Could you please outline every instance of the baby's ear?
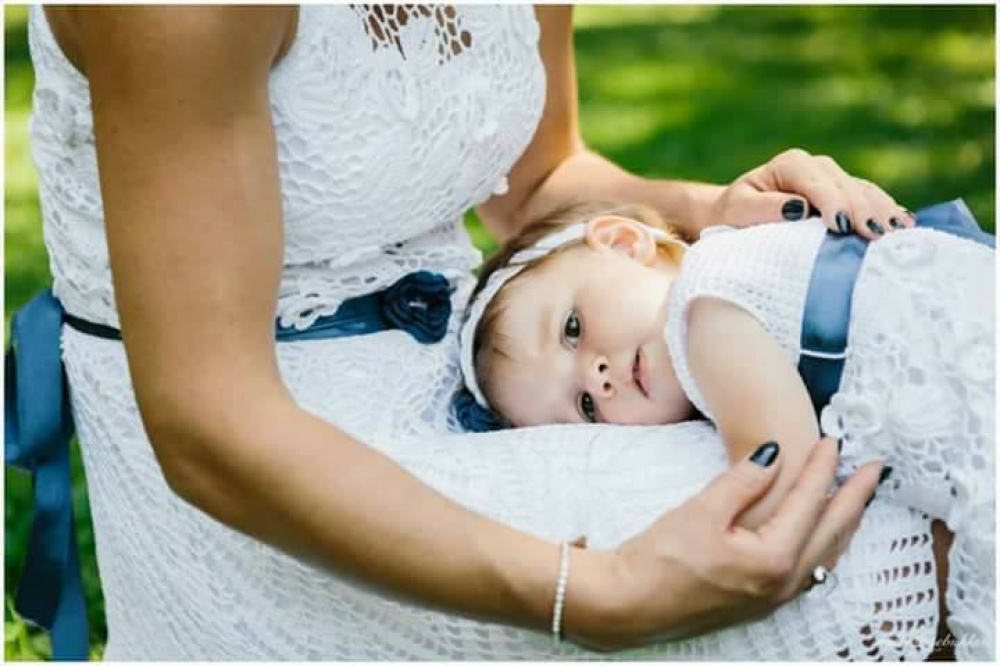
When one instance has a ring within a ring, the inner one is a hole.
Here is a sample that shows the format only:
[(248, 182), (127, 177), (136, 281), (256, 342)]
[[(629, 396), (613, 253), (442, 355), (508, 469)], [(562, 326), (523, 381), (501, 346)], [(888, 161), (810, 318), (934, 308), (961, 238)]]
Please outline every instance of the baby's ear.
[(648, 265), (656, 258), (656, 243), (649, 229), (644, 225), (632, 219), (615, 215), (607, 215), (593, 219), (588, 222), (585, 234), (586, 241), (592, 248), (604, 247), (621, 252), (641, 263)]

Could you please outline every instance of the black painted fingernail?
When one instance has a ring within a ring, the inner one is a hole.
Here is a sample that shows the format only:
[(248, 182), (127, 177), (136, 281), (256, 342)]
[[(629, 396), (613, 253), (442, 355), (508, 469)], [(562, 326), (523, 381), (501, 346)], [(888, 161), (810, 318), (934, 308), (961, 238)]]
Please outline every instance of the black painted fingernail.
[(808, 217), (822, 217), (822, 212), (817, 208), (810, 203), (809, 208)]
[(805, 206), (804, 201), (797, 199), (791, 199), (786, 201), (782, 208), (782, 215), (785, 220), (791, 221), (803, 219), (802, 218), (805, 212)]
[(866, 224), (869, 230), (878, 235), (884, 235), (885, 231), (884, 227), (879, 223), (873, 219), (869, 219)]
[(893, 467), (888, 465), (883, 467), (880, 473), (878, 484), (880, 485), (889, 478), (893, 470)]
[(837, 444), (838, 454), (842, 452), (843, 444), (843, 439), (841, 438), (837, 440)]
[(897, 229), (903, 228), (904, 225), (900, 221), (897, 217), (891, 217), (889, 220), (889, 224), (892, 228)]
[(762, 467), (769, 467), (777, 457), (779, 450), (779, 445), (773, 441), (769, 441), (758, 448), (750, 457), (750, 461)]
[(835, 217), (835, 222), (840, 233), (845, 234), (851, 230), (851, 222), (849, 216), (843, 211), (839, 211)]
[(871, 496), (866, 502), (865, 504), (865, 508), (867, 508), (872, 502), (875, 498), (877, 493), (873, 492)]

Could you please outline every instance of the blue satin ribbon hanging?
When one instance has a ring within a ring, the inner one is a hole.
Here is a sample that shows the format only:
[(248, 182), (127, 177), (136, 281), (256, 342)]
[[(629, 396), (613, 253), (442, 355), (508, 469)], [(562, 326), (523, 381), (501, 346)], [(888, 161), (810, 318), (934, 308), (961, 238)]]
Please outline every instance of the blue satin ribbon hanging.
[[(5, 463), (28, 471), (33, 476), (34, 514), (21, 583), (14, 606), (25, 619), (50, 631), (55, 660), (86, 660), (89, 655), (89, 633), (72, 508), (69, 443), (74, 432), (66, 374), (62, 364), (60, 340), (64, 323), (84, 333), (108, 339), (121, 340), (119, 330), (77, 318), (65, 312), (49, 289), (35, 296), (11, 321), (11, 347), (5, 355)], [(425, 345), (443, 339), (451, 314), (451, 288), (444, 276), (424, 270), (407, 275), (385, 290), (345, 301), (334, 315), (320, 317), (306, 330), (276, 325), (275, 340), (285, 342), (353, 336), (394, 329), (403, 330)]]
[(62, 309), (49, 290), (36, 297), (14, 316), (11, 328), (12, 348), (5, 357), (5, 462), (29, 471), (32, 475), (34, 498), (34, 513), (22, 578), (15, 603), (18, 612), (27, 620), (51, 630), (53, 656), (59, 659), (88, 659), (88, 628), (73, 520), (68, 442), (74, 431), (59, 343), (62, 325)]
[[(839, 388), (846, 356), (852, 299), (855, 284), (868, 247), (868, 241), (853, 234), (842, 235), (827, 231), (821, 245), (809, 284), (804, 312), (800, 343), (801, 353), (797, 369), (806, 386), (817, 417)], [(961, 237), (995, 248), (995, 237), (983, 231), (963, 201), (959, 199), (924, 208), (916, 213), (916, 223), (918, 227), (934, 229)]]

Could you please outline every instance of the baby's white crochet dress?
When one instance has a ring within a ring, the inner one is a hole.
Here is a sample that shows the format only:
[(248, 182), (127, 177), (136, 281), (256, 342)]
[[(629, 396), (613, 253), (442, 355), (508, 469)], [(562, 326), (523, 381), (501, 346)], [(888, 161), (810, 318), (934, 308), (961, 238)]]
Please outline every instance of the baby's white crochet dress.
[[(893, 467), (891, 478), (878, 492), (879, 501), (909, 507), (945, 522), (956, 535), (950, 551), (947, 597), (949, 625), (957, 639), (956, 658), (993, 662), (995, 651), (995, 518), (994, 514), (995, 398), (995, 252), (985, 246), (928, 228), (894, 232), (870, 245), (855, 286), (844, 371), (840, 387), (820, 416), (823, 433), (843, 440), (841, 467), (846, 473), (877, 457)], [(799, 223), (769, 224), (738, 231), (721, 227), (708, 230), (686, 254), (679, 277), (671, 286), (665, 335), (680, 384), (693, 403), (708, 417), (712, 413), (690, 372), (687, 356), (687, 310), (694, 299), (708, 297), (732, 303), (754, 316), (796, 364), (799, 358), (803, 315), (812, 267), (826, 230), (820, 219)]]
[[(303, 5), (294, 45), (270, 76), (270, 98), (277, 139), (284, 215), (284, 267), (275, 314), (285, 323), (304, 327), (348, 298), (384, 288), (418, 268), (443, 273), (458, 285), (448, 336), (439, 344), (421, 345), (399, 330), (352, 338), (277, 344), (281, 375), (302, 407), (359, 437), (456, 501), (521, 529), (558, 541), (586, 533), (595, 547), (617, 544), (696, 492), (727, 466), (723, 447), (704, 422), (657, 429), (562, 426), (479, 435), (459, 434), (449, 411), (450, 399), (459, 382), (457, 323), (472, 282), (470, 270), (480, 259), (462, 225), (463, 211), (506, 189), (506, 174), (529, 142), (542, 112), (546, 81), (538, 52), (539, 28), (529, 6), (404, 8)], [(554, 647), (546, 634), (470, 620), (389, 599), (229, 529), (181, 500), (166, 486), (139, 418), (122, 345), (64, 328), (62, 345), (88, 481), (109, 634), (105, 656), (110, 659), (448, 659), (607, 658), (565, 643)], [(697, 638), (616, 655), (629, 658), (744, 659), (921, 658), (929, 651), (938, 614), (927, 519), (907, 509), (875, 503), (837, 569), (840, 584), (827, 595), (821, 589), (787, 604), (768, 618)], [(58, 49), (40, 6), (31, 8), (30, 43), (36, 76), (31, 136), (55, 293), (71, 315), (117, 327), (101, 203), (87, 82)]]

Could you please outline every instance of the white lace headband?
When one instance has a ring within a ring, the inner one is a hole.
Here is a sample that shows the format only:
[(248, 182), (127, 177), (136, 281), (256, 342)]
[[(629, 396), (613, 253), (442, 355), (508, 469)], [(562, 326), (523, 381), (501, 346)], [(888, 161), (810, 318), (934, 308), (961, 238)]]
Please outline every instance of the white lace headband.
[[(564, 228), (541, 239), (533, 245), (518, 252), (511, 259), (508, 265), (492, 273), (485, 286), (468, 305), (467, 315), (460, 332), (460, 362), (465, 386), (480, 406), (486, 409), (491, 409), (478, 383), (475, 371), (474, 354), (474, 340), (477, 326), (489, 304), (503, 286), (526, 268), (528, 264), (551, 253), (557, 249), (584, 237), (588, 222), (579, 222)], [(642, 225), (649, 230), (655, 241), (665, 241), (687, 245), (659, 229)]]

